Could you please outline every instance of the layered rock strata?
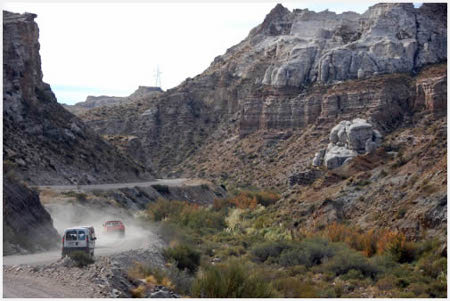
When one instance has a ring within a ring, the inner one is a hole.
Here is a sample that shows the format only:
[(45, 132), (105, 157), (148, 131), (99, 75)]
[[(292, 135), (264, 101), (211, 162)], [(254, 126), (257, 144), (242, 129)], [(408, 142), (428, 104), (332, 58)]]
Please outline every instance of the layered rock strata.
[(141, 166), (128, 157), (123, 155), (113, 146), (103, 140), (80, 120), (58, 104), (50, 86), (42, 81), (41, 63), (38, 38), (39, 34), (38, 26), (34, 21), (36, 15), (27, 13), (23, 14), (17, 14), (3, 11), (3, 135), (3, 153), (5, 162), (14, 167), (17, 176), (29, 183), (42, 184), (113, 182), (118, 181), (126, 182), (146, 178), (152, 178), (150, 174)]
[[(417, 9), (411, 4), (378, 4), (371, 7), (364, 14), (348, 13), (337, 14), (326, 11), (318, 13), (306, 10), (296, 10), (292, 12), (278, 4), (267, 16), (263, 23), (252, 30), (246, 39), (227, 50), (225, 54), (216, 58), (207, 70), (194, 78), (189, 78), (179, 86), (155, 98), (146, 98), (139, 102), (111, 108), (99, 108), (91, 110), (82, 116), (97, 132), (107, 136), (112, 143), (118, 142), (124, 151), (131, 154), (146, 166), (153, 166), (165, 175), (210, 143), (230, 140), (238, 133), (238, 140), (258, 132), (304, 129), (313, 124), (330, 124), (343, 119), (350, 120), (360, 116), (374, 123), (381, 132), (391, 131), (400, 125), (405, 118), (416, 111), (427, 109), (447, 103), (439, 100), (425, 102), (425, 92), (422, 100), (416, 102), (415, 79), (410, 76), (426, 65), (446, 61), (446, 5), (426, 3)], [(442, 80), (446, 83), (446, 75), (441, 79), (437, 78), (427, 85), (432, 89), (443, 90), (433, 82)]]

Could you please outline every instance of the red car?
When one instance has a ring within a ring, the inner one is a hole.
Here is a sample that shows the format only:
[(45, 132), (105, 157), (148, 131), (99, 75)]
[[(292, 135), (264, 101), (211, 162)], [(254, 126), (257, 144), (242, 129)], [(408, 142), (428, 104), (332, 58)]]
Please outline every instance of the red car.
[(105, 234), (111, 234), (115, 233), (121, 235), (119, 236), (124, 237), (125, 235), (125, 227), (123, 223), (119, 220), (115, 220), (117, 221), (106, 221), (103, 225)]

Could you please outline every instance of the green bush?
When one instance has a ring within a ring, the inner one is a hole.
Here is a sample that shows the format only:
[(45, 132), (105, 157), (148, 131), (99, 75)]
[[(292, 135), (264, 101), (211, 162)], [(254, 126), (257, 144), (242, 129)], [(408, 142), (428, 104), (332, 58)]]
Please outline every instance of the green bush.
[(187, 269), (190, 273), (194, 273), (198, 268), (200, 264), (200, 253), (195, 250), (187, 245), (181, 244), (172, 248), (168, 248), (164, 250), (163, 254), (166, 260), (174, 260), (178, 269), (183, 270)]
[(283, 251), (279, 259), (279, 263), (284, 266), (303, 265), (310, 267), (321, 264), (324, 260), (333, 257), (337, 250), (335, 246), (330, 244), (327, 240), (319, 238), (315, 238), (311, 239), (307, 239), (301, 242), (292, 249)]
[(270, 286), (260, 276), (251, 274), (251, 267), (240, 261), (232, 261), (227, 263), (214, 266), (212, 265), (207, 266), (198, 276), (193, 285), (192, 291), (193, 297), (210, 298), (264, 298), (273, 297), (273, 292)]
[(80, 267), (84, 267), (90, 264), (94, 263), (94, 261), (92, 257), (90, 255), (83, 251), (74, 251), (69, 253), (68, 252), (68, 256), (75, 262), (75, 266)]
[(273, 287), (278, 291), (279, 291), (284, 298), (312, 298), (320, 296), (318, 290), (312, 285), (303, 281), (304, 280), (294, 277), (289, 277), (285, 278), (276, 279), (273, 283)]
[(290, 248), (289, 244), (286, 243), (281, 241), (277, 242), (273, 242), (269, 241), (258, 245), (253, 248), (251, 252), (251, 253), (256, 260), (261, 262), (265, 262), (269, 257), (273, 257), (274, 258), (279, 257), (281, 253), (285, 250)]
[(398, 236), (388, 245), (387, 250), (388, 254), (390, 254), (394, 260), (400, 263), (409, 263), (415, 260), (416, 256), (416, 247), (414, 243), (406, 241), (402, 236)]
[(179, 201), (170, 201), (165, 199), (159, 198), (155, 202), (148, 205), (147, 211), (153, 221), (160, 221), (166, 218), (171, 217), (178, 217), (183, 209), (186, 203)]
[(374, 278), (378, 272), (378, 269), (368, 261), (366, 257), (359, 253), (350, 249), (344, 248), (332, 258), (329, 262), (325, 263), (323, 268), (327, 271), (331, 271), (337, 276), (347, 274), (351, 270), (359, 271), (363, 275), (366, 277), (370, 277)]
[(200, 207), (188, 206), (190, 207), (185, 207), (180, 216), (175, 222), (179, 223), (180, 225), (188, 227), (195, 230), (211, 230), (215, 231), (224, 229), (226, 227), (225, 216), (224, 212), (221, 211), (217, 212), (204, 207)]

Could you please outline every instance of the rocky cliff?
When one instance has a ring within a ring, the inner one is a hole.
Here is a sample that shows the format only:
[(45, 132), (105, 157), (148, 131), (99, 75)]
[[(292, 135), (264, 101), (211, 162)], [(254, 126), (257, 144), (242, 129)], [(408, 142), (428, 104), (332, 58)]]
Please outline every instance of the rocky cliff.
[[(447, 103), (432, 97), (425, 87), (437, 86), (434, 90), (439, 90), (439, 82), (446, 82), (446, 75), (440, 74), (441, 78), (427, 79), (416, 87), (415, 79), (411, 76), (427, 65), (446, 61), (446, 4), (425, 4), (415, 9), (412, 4), (376, 4), (363, 14), (347, 13), (337, 14), (327, 11), (318, 13), (306, 10), (295, 10), (291, 12), (279, 4), (268, 14), (262, 24), (253, 29), (245, 40), (229, 49), (224, 55), (217, 57), (207, 70), (194, 78), (189, 78), (179, 86), (164, 93), (156, 98), (145, 98), (136, 103), (108, 108), (96, 108), (81, 116), (89, 125), (146, 166), (153, 166), (159, 171), (166, 175), (172, 172), (190, 157), (200, 153), (217, 157), (213, 144), (228, 141), (232, 144), (253, 133), (302, 131), (314, 124), (332, 124), (337, 120), (359, 118), (366, 118), (383, 131), (393, 131), (412, 111), (420, 109), (433, 109), (432, 102), (442, 109)], [(185, 163), (180, 172), (190, 172), (193, 167)], [(427, 102), (425, 92), (431, 102)]]
[[(187, 79), (179, 86), (153, 98), (144, 98), (138, 102), (113, 107), (93, 109), (81, 116), (92, 128), (145, 165), (153, 167), (164, 175), (206, 177), (228, 186), (269, 188), (286, 192), (278, 209), (281, 215), (306, 227), (318, 227), (329, 222), (347, 220), (364, 228), (369, 226), (398, 227), (416, 237), (428, 229), (436, 235), (445, 231), (446, 219), (437, 212), (446, 212), (446, 170), (439, 170), (446, 157), (446, 139), (441, 132), (446, 129), (447, 86), (447, 35), (446, 4), (424, 3), (419, 9), (410, 4), (376, 4), (363, 14), (349, 12), (338, 14), (327, 11), (318, 13), (306, 10), (289, 11), (279, 4), (268, 14), (262, 24), (253, 29), (246, 39), (215, 59), (209, 68), (196, 77)], [(382, 144), (372, 134), (372, 140), (378, 147), (365, 154), (355, 151), (352, 163), (330, 171), (310, 166), (315, 154), (328, 146), (332, 128), (342, 120), (365, 119), (384, 137)], [(409, 178), (416, 173), (433, 174), (432, 184)], [(415, 142), (415, 150), (409, 149), (405, 138)], [(393, 208), (401, 213), (392, 217), (386, 208)], [(417, 193), (407, 192), (412, 180)], [(431, 153), (436, 158), (431, 165), (424, 163), (430, 160)], [(372, 205), (363, 204), (362, 198)]]
[(12, 177), (6, 175), (3, 179), (3, 255), (28, 252), (39, 251), (55, 248), (59, 240), (59, 236), (56, 230), (53, 226), (53, 222), (51, 216), (43, 207), (40, 202), (38, 194), (16, 180)]
[(81, 121), (58, 104), (50, 86), (42, 81), (42, 76), (38, 37), (39, 33), (38, 27), (34, 20), (36, 14), (17, 14), (3, 11), (3, 146), (4, 162), (15, 167), (17, 176), (29, 183), (40, 184), (83, 183), (125, 181), (132, 181), (152, 176), (140, 165), (125, 155), (121, 153), (113, 146), (106, 142)]

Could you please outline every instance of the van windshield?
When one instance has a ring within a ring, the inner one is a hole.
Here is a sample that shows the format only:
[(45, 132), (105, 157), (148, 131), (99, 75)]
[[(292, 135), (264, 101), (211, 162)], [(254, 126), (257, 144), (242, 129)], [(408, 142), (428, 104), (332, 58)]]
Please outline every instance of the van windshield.
[(84, 231), (78, 231), (78, 240), (84, 240), (86, 239), (86, 235)]
[(75, 230), (70, 230), (66, 232), (66, 240), (69, 241), (73, 240), (77, 240), (77, 231)]

